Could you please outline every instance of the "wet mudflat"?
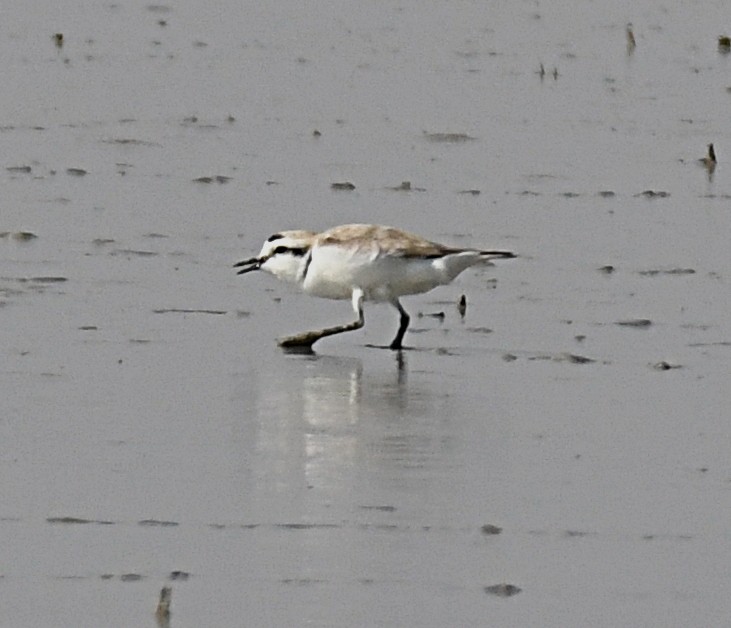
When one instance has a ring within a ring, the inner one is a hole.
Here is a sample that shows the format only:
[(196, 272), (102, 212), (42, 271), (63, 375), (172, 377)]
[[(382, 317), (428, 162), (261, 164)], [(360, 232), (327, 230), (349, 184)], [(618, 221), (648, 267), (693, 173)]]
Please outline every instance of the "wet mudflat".
[[(0, 472), (0, 596), (4, 626), (153, 626), (161, 588), (172, 588), (170, 625), (452, 626), (719, 625), (729, 616), (729, 574), (731, 303), (731, 186), (726, 158), (731, 146), (729, 58), (717, 45), (726, 5), (708, 1), (688, 7), (641, 2), (607, 7), (467, 4), (425, 8), (419, 2), (301, 9), (289, 3), (228, 7), (203, 14), (195, 3), (17, 7), (0, 21), (0, 51), (5, 79), (0, 98), (2, 208), (0, 212)], [(233, 262), (256, 253), (265, 237), (282, 228), (322, 229), (349, 221), (392, 224), (448, 244), (514, 249), (521, 258), (464, 273), (454, 285), (404, 301), (413, 321), (402, 354), (368, 347), (391, 341), (398, 319), (387, 306), (367, 307), (365, 330), (320, 342), (314, 355), (289, 355), (276, 348), (275, 337), (351, 320), (350, 305), (307, 298), (265, 276), (235, 277)], [(699, 163), (710, 142), (719, 156), (715, 169)], [(627, 22), (631, 22), (635, 47), (627, 48)]]

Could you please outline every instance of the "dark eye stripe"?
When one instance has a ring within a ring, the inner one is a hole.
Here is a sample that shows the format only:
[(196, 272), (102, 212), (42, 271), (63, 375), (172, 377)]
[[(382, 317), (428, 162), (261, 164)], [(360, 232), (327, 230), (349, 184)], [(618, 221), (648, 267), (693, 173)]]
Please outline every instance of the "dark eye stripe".
[(290, 253), (295, 256), (300, 257), (305, 255), (308, 249), (304, 248), (292, 247), (292, 248), (284, 246), (279, 246), (274, 249), (273, 254), (276, 255), (281, 254)]
[(267, 240), (267, 242), (271, 242), (284, 237), (282, 234), (277, 233), (270, 236)]

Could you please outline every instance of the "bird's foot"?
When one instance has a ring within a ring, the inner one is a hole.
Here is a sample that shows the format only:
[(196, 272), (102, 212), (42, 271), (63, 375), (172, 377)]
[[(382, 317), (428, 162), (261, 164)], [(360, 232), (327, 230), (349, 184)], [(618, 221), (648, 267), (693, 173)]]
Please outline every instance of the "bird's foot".
[(281, 338), (277, 340), (277, 345), (288, 352), (309, 353), (313, 352), (312, 346), (322, 337), (321, 332), (315, 331), (305, 332), (291, 336)]

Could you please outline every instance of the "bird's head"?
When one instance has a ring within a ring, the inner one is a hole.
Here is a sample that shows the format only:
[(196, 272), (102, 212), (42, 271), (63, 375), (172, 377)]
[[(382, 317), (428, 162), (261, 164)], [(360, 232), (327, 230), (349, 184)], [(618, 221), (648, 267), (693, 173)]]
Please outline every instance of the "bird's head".
[(305, 261), (309, 253), (316, 235), (314, 232), (298, 230), (276, 232), (266, 240), (258, 256), (238, 262), (233, 266), (240, 269), (237, 274), (242, 274), (257, 270), (263, 270), (272, 274), (280, 279), (292, 282), (299, 282), (302, 278)]

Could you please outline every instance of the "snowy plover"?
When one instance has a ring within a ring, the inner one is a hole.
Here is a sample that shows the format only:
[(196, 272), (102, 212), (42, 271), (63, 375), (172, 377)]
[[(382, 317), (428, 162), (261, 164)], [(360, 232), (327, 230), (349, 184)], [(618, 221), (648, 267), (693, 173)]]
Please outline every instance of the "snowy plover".
[(358, 319), (350, 323), (279, 339), (281, 347), (310, 349), (315, 342), (325, 337), (362, 328), (364, 324), (363, 301), (388, 302), (400, 312), (400, 326), (389, 348), (399, 350), (410, 319), (398, 299), (402, 296), (427, 292), (440, 285), (448, 284), (468, 267), (491, 259), (516, 257), (513, 252), (502, 250), (481, 250), (445, 246), (395, 228), (377, 225), (352, 224), (335, 227), (321, 233), (299, 230), (281, 231), (268, 238), (258, 256), (238, 262), (239, 274), (262, 269), (281, 279), (296, 283), (308, 294), (329, 299), (350, 299)]

